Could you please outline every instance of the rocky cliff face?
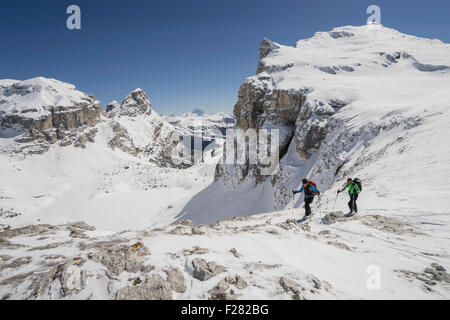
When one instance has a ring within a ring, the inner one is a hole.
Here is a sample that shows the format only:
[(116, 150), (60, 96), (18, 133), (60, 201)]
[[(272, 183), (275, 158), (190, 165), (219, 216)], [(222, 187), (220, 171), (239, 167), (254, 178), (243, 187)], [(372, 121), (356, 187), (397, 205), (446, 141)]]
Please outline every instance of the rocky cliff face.
[(120, 107), (116, 108), (111, 106), (110, 110), (107, 110), (107, 112), (110, 111), (120, 116), (136, 117), (140, 115), (148, 115), (152, 113), (151, 105), (150, 101), (147, 95), (142, 89), (138, 88), (129, 94), (123, 101)]

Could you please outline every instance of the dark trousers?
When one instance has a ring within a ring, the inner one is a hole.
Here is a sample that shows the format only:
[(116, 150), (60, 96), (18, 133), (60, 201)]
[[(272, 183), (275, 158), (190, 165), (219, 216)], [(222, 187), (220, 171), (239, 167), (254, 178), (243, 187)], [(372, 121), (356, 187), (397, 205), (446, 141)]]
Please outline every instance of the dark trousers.
[(305, 215), (309, 215), (311, 214), (311, 210), (310, 205), (313, 201), (314, 199), (314, 197), (305, 197), (304, 201), (305, 205)]
[(356, 201), (358, 197), (358, 194), (356, 193), (352, 195), (350, 195), (350, 202), (349, 200), (348, 205), (349, 207), (351, 212), (358, 212), (357, 207)]

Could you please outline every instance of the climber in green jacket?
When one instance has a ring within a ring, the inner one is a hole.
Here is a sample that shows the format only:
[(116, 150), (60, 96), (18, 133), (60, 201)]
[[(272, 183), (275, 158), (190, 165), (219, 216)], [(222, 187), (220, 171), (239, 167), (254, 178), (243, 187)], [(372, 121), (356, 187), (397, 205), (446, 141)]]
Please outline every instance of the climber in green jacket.
[(337, 193), (343, 192), (344, 190), (348, 188), (350, 197), (350, 201), (348, 203), (350, 210), (349, 214), (353, 214), (353, 212), (357, 213), (358, 211), (356, 201), (358, 197), (358, 195), (361, 190), (356, 182), (353, 181), (352, 178), (348, 178), (346, 184), (343, 189), (337, 191)]

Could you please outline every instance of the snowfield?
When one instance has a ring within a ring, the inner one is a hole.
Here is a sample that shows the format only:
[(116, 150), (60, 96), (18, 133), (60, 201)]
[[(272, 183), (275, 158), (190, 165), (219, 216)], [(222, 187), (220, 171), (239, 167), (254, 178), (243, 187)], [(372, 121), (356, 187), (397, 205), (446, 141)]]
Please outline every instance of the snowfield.
[[(223, 114), (209, 116), (197, 111), (177, 116), (159, 115), (151, 109), (143, 91), (134, 91), (95, 124), (95, 139), (79, 147), (54, 144), (40, 154), (13, 152), (17, 137), (4, 130), (0, 138), (0, 299), (450, 299), (450, 148), (446, 140), (450, 135), (450, 45), (437, 40), (417, 38), (386, 27), (346, 26), (327, 32), (319, 32), (290, 48), (264, 39), (257, 75), (248, 78), (240, 91), (234, 117)], [(272, 177), (261, 179), (252, 168), (234, 166), (218, 167), (201, 163), (185, 168), (170, 167), (161, 157), (173, 132), (188, 133), (191, 121), (204, 120), (204, 136), (211, 137), (211, 129), (224, 129), (245, 124), (250, 127), (280, 129), (284, 146), (279, 169)], [(70, 91), (75, 87), (39, 77), (30, 81), (0, 80), (0, 117), (33, 108), (30, 117), (47, 112), (47, 107), (65, 103), (69, 107), (83, 100), (84, 94)], [(299, 222), (304, 213), (302, 195), (292, 198), (291, 190), (297, 188), (303, 176), (315, 180), (323, 194), (312, 203), (313, 217), (308, 222)], [(349, 176), (362, 179), (363, 190), (358, 199), (359, 214), (346, 219), (348, 197), (347, 193), (336, 194)], [(29, 88), (29, 93), (18, 96), (8, 88), (18, 83)], [(286, 101), (300, 103), (297, 109), (285, 105)], [(53, 85), (57, 96), (49, 94)], [(121, 142), (111, 147), (111, 140)]]
[[(167, 225), (173, 221), (175, 216), (193, 196), (212, 182), (214, 167), (209, 165), (200, 165), (183, 170), (181, 175), (179, 169), (159, 167), (145, 159), (137, 158), (119, 150), (112, 150), (106, 145), (112, 134), (108, 126), (99, 124), (95, 143), (87, 145), (85, 149), (72, 148), (54, 148), (42, 155), (20, 159), (18, 155), (0, 156), (2, 183), (0, 189), (1, 211), (21, 213), (16, 218), (9, 219), (7, 214), (0, 216), (1, 223), (17, 226), (42, 222), (56, 224), (71, 222), (81, 220), (105, 230), (119, 231), (125, 229)], [(125, 124), (134, 129), (130, 133), (136, 143), (145, 145), (145, 133), (149, 136), (152, 128), (148, 128), (156, 115), (152, 115), (150, 121), (142, 121), (139, 126), (139, 120), (134, 119), (134, 124)], [(133, 120), (121, 119), (122, 124)]]

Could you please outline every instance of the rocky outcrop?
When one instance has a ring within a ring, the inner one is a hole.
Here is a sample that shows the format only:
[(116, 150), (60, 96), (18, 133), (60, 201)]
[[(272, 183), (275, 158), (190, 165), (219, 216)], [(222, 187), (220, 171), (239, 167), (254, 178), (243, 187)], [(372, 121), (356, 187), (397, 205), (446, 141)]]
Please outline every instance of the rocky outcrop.
[(146, 256), (150, 255), (149, 249), (140, 242), (133, 245), (115, 245), (102, 249), (93, 256), (92, 260), (104, 265), (112, 275), (118, 275), (124, 271), (136, 273), (136, 272), (149, 270), (143, 265), (146, 260)]
[(214, 288), (208, 291), (211, 296), (211, 300), (235, 300), (240, 296), (230, 287), (233, 286), (238, 290), (246, 289), (247, 285), (243, 278), (238, 275), (234, 277), (226, 277), (219, 282)]
[(39, 276), (32, 282), (29, 288), (31, 292), (29, 299), (39, 298), (54, 288), (59, 291), (62, 298), (70, 294), (75, 294), (83, 289), (86, 285), (87, 274), (80, 268), (85, 262), (81, 259), (73, 259), (57, 266), (50, 271)]
[(136, 117), (137, 115), (151, 114), (152, 110), (151, 109), (151, 104), (149, 99), (146, 93), (142, 89), (138, 88), (129, 94), (124, 100), (119, 108), (114, 108), (114, 111), (120, 116)]
[(186, 290), (186, 286), (184, 282), (185, 280), (184, 276), (182, 272), (179, 268), (171, 268), (173, 269), (164, 270), (167, 275), (167, 280), (169, 283), (171, 290), (178, 293), (184, 293)]
[(284, 276), (282, 277), (281, 277), (279, 282), (282, 288), (286, 293), (290, 293), (292, 295), (292, 299), (296, 300), (300, 300), (301, 298), (301, 293), (302, 289), (297, 283), (285, 276)]
[(262, 72), (268, 70), (265, 68), (267, 68), (263, 61), (263, 59), (269, 55), (272, 51), (277, 50), (280, 46), (274, 42), (273, 42), (267, 38), (264, 38), (261, 43), (260, 46), (260, 60), (258, 64), (256, 74), (258, 74)]
[(114, 135), (112, 139), (108, 142), (108, 146), (113, 150), (117, 149), (135, 156), (139, 153), (132, 139), (129, 135), (128, 131), (117, 122), (113, 122), (111, 125)]
[(423, 285), (425, 289), (429, 291), (433, 291), (432, 287), (434, 287), (439, 283), (450, 284), (450, 275), (444, 267), (436, 263), (432, 263), (431, 267), (427, 267), (421, 272), (415, 272), (407, 270), (395, 270), (399, 275), (405, 278), (410, 281), (413, 279), (420, 281)]
[(172, 300), (172, 292), (170, 287), (170, 283), (158, 275), (152, 275), (151, 277), (147, 278), (145, 282), (141, 284), (128, 286), (117, 291), (115, 296), (115, 300)]
[(226, 269), (222, 266), (218, 265), (214, 262), (207, 262), (207, 261), (203, 259), (196, 258), (192, 260), (193, 273), (193, 277), (201, 281), (205, 281), (221, 273), (226, 271)]
[(305, 92), (301, 90), (297, 91), (277, 90), (270, 90), (266, 88), (255, 85), (255, 83), (250, 81), (242, 83), (238, 93), (238, 101), (235, 106), (233, 113), (236, 118), (237, 126), (245, 131), (250, 128), (255, 129), (263, 128), (266, 123), (278, 123), (289, 126), (294, 126), (301, 108), (305, 100)]
[(120, 103), (115, 100), (113, 100), (113, 101), (108, 104), (107, 103), (106, 109), (106, 113), (109, 113), (114, 110), (120, 108)]

